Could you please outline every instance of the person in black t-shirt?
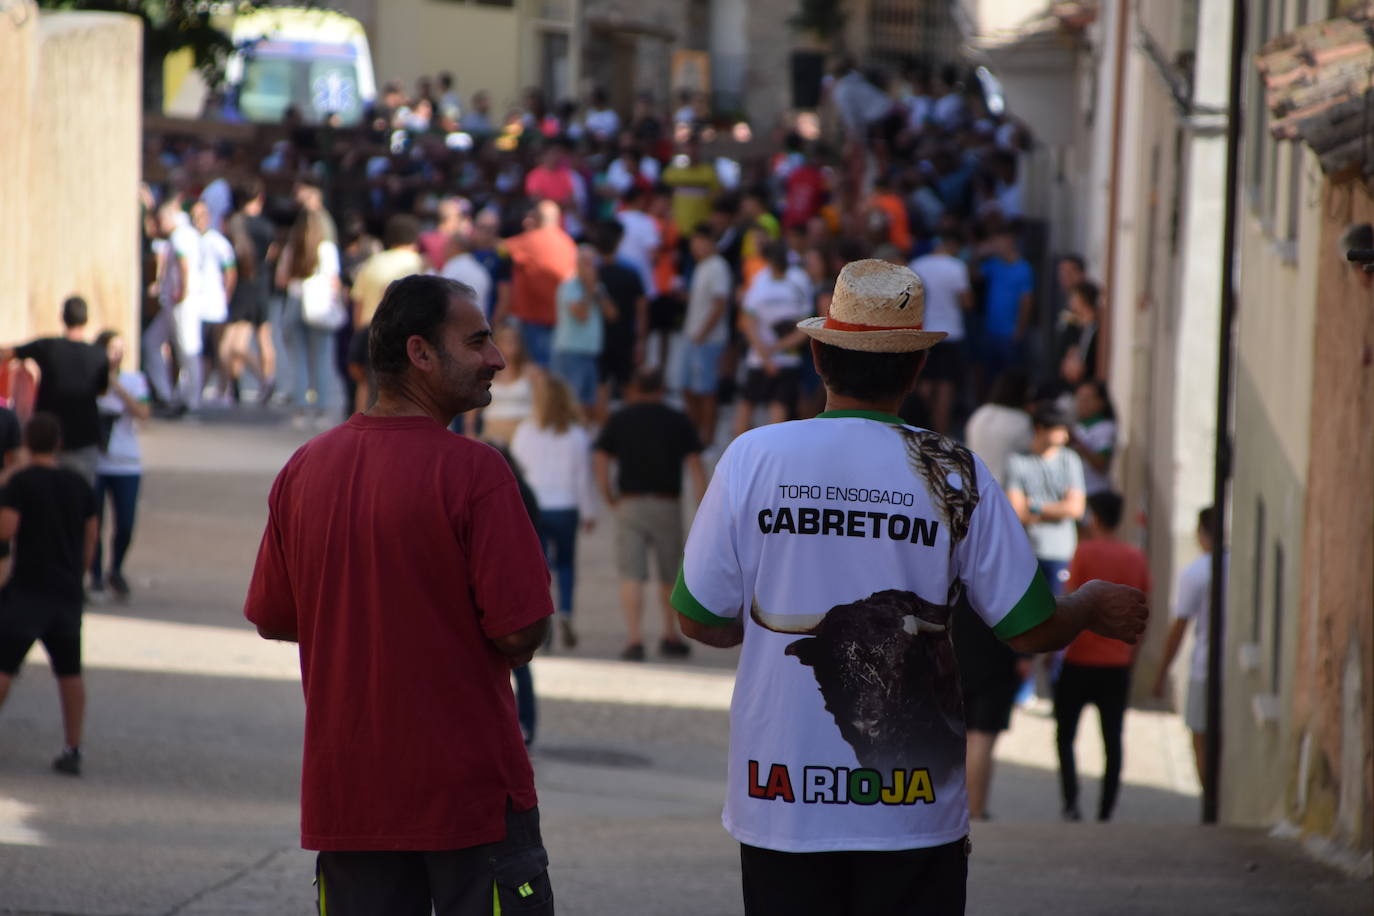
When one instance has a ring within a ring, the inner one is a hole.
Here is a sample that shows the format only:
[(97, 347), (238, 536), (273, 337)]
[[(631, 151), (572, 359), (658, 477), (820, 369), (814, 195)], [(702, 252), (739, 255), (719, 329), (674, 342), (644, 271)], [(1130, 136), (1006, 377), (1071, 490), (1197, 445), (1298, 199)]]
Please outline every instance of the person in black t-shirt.
[(13, 540), (13, 562), (10, 579), (0, 594), (0, 704), (5, 700), (12, 682), (34, 641), (42, 641), (58, 681), (66, 745), (52, 765), (60, 772), (79, 776), (81, 739), (86, 696), (81, 673), (81, 624), (84, 571), (91, 566), (97, 537), (97, 514), (93, 491), (76, 472), (58, 466), (58, 452), (62, 442), (60, 421), (52, 414), (36, 413), (25, 428), (25, 443), (31, 455), (30, 465), (12, 476), (0, 499), (0, 553), (9, 554)]
[[(668, 657), (684, 658), (690, 649), (678, 634), (676, 615), (669, 602), (683, 550), (682, 481), (684, 461), (692, 475), (698, 501), (706, 489), (706, 476), (701, 457), (702, 446), (695, 427), (685, 414), (662, 403), (663, 379), (658, 370), (639, 370), (630, 391), (630, 404), (613, 414), (595, 442), (594, 467), (601, 492), (617, 518), (617, 563), (621, 581), (621, 598), (629, 639), (621, 658), (641, 662), (645, 656), (641, 627), (644, 582), (648, 579), (648, 555), (651, 550), (655, 556), (664, 624), (659, 654)], [(611, 461), (618, 463), (617, 486), (611, 486)]]
[(63, 303), (62, 318), (66, 331), (64, 337), (39, 339), (15, 348), (0, 348), (0, 368), (13, 359), (33, 360), (41, 370), (34, 411), (54, 414), (59, 419), (64, 445), (59, 460), (62, 465), (80, 473), (89, 486), (94, 484), (101, 432), (97, 399), (107, 390), (109, 378), (108, 359), (103, 349), (83, 341), (88, 318), (88, 304), (78, 296), (71, 296)]
[(611, 398), (623, 397), (635, 372), (643, 362), (648, 329), (648, 299), (641, 275), (633, 266), (616, 258), (616, 252), (624, 233), (623, 227), (617, 222), (608, 221), (596, 226), (596, 247), (603, 260), (597, 272), (601, 283), (615, 307), (616, 317), (603, 322), (603, 347), (598, 363), (600, 386), (598, 401), (598, 416), (605, 418)]

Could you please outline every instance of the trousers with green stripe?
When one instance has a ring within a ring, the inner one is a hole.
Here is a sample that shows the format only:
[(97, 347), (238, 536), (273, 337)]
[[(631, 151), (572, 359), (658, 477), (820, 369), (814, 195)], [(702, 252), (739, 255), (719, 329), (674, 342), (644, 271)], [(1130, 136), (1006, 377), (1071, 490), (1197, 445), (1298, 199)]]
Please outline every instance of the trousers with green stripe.
[(319, 916), (472, 916), (527, 914), (537, 916), (554, 913), (553, 895), (548, 874), (548, 858), (540, 837), (538, 808), (523, 812), (507, 811), (507, 837), (499, 842), (458, 850), (436, 851), (331, 851), (318, 853), (316, 879)]

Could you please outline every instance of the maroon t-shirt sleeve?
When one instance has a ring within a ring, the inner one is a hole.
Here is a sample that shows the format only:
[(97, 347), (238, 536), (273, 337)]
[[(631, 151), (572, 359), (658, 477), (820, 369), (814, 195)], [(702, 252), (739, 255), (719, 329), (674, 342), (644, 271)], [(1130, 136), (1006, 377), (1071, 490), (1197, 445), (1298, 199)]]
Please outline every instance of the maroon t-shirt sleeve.
[(540, 544), (523, 502), (513, 474), (494, 450), (478, 478), (468, 516), (468, 560), (475, 604), (483, 632), (490, 640), (512, 634), (553, 614), (548, 567)]
[(285, 470), (274, 485), (269, 502), (269, 514), (245, 604), (244, 613), (246, 618), (267, 633), (295, 633), (297, 626), (297, 613), (277, 519), (278, 494)]

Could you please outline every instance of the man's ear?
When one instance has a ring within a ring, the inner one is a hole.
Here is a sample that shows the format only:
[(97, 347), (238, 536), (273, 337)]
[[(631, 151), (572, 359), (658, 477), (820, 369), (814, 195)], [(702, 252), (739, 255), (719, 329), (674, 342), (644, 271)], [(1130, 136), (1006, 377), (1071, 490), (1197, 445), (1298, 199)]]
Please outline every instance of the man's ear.
[(406, 347), (408, 359), (412, 366), (422, 371), (429, 371), (433, 366), (434, 362), (433, 349), (430, 344), (419, 335), (413, 335), (407, 339)]

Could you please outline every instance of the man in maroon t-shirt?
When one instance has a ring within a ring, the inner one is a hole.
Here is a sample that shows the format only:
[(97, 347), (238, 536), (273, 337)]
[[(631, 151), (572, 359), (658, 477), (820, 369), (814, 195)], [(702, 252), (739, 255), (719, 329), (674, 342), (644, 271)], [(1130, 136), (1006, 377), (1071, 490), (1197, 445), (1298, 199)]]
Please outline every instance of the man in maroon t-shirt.
[(369, 345), (379, 393), (375, 406), (301, 448), (278, 476), (269, 499), (269, 517), (244, 612), (265, 638), (299, 642), (306, 713), (302, 790), (302, 846), (317, 851), (320, 909), (335, 914), (491, 914), (492, 909), (551, 914), (553, 905), (530, 765), (519, 727), (508, 675), (543, 642), (552, 610), (545, 561), (513, 475), (497, 450), (446, 431), (454, 415), (490, 403), (490, 380), (505, 364), (471, 288), (443, 277), (412, 275), (391, 285), (372, 320)]

